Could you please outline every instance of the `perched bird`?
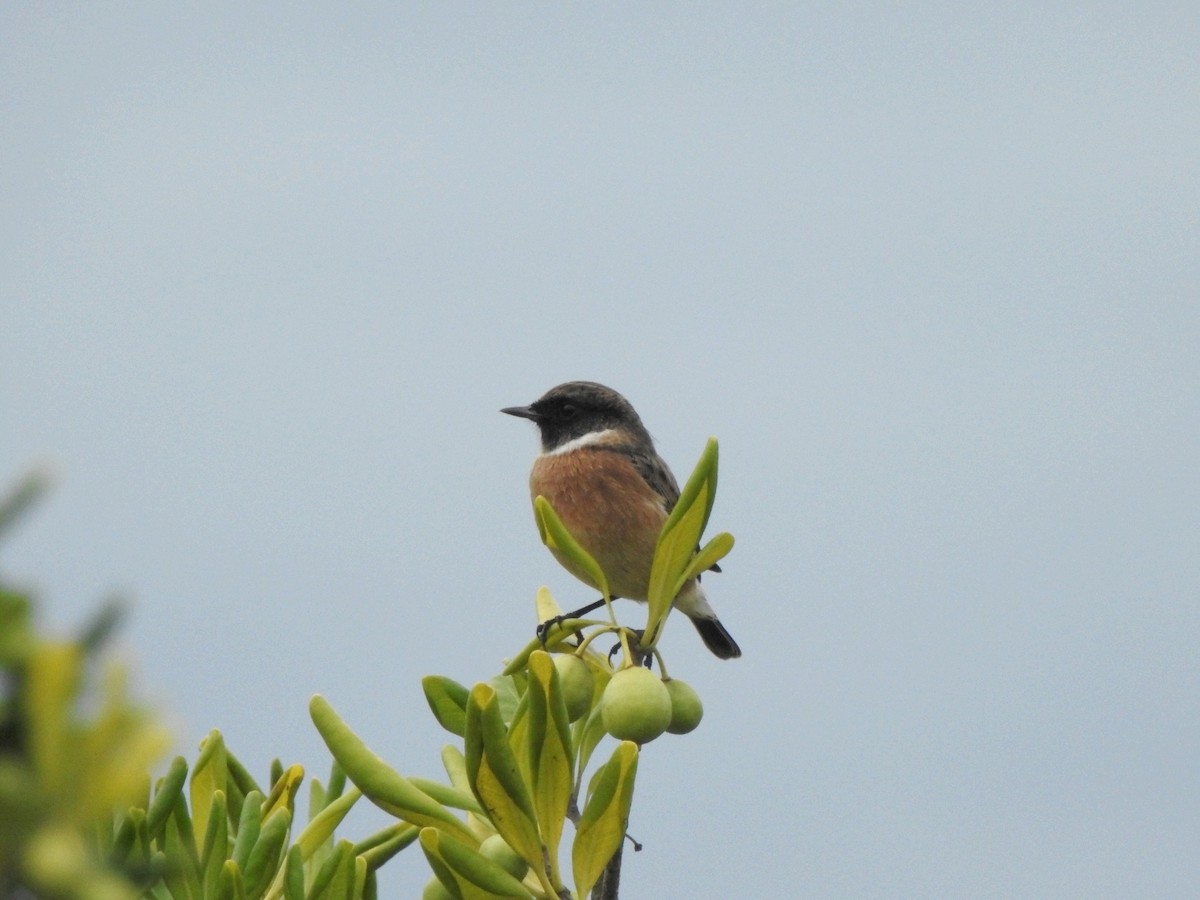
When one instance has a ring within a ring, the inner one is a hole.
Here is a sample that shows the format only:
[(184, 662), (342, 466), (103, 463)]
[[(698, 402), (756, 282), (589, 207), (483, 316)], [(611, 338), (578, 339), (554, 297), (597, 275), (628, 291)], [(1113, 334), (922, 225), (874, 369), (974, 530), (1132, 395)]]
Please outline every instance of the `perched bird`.
[[(504, 408), (503, 413), (532, 420), (540, 430), (542, 452), (535, 460), (530, 477), (531, 495), (545, 497), (572, 535), (602, 568), (614, 596), (645, 602), (658, 533), (681, 494), (675, 478), (656, 451), (652, 439), (631, 404), (618, 392), (594, 382), (572, 381), (554, 387), (529, 406)], [(707, 647), (722, 660), (741, 656), (740, 648), (719, 620), (696, 579), (683, 586), (673, 604), (692, 621)], [(566, 557), (555, 551), (556, 559), (577, 578), (594, 587), (598, 587)]]

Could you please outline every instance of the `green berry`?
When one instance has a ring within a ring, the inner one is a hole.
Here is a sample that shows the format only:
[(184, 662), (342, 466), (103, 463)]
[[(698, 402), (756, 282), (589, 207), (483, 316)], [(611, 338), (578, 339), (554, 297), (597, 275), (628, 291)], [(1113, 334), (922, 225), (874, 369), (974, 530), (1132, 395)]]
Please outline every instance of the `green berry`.
[(602, 721), (607, 732), (619, 740), (630, 740), (640, 744), (653, 740), (666, 730), (671, 720), (671, 697), (662, 680), (647, 669), (638, 666), (620, 670), (613, 675), (603, 694), (601, 708)]
[(667, 731), (674, 734), (685, 734), (695, 729), (700, 722), (703, 714), (702, 703), (698, 694), (689, 684), (678, 679), (669, 679), (665, 684), (671, 700), (671, 716)]
[(593, 695), (594, 681), (591, 669), (583, 659), (572, 654), (559, 654), (554, 656), (554, 663), (558, 673), (559, 683), (564, 697), (569, 721), (576, 721), (590, 709)]

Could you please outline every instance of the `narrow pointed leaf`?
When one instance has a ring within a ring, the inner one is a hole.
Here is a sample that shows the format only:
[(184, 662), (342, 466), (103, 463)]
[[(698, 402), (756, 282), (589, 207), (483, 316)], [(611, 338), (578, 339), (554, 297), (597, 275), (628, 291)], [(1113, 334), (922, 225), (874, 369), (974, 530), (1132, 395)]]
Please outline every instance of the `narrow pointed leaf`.
[(189, 793), (193, 823), (197, 834), (206, 834), (211, 804), (216, 791), (225, 791), (228, 775), (223, 738), (218, 730), (213, 730), (203, 741), (195, 763), (192, 767)]
[(659, 535), (651, 571), (647, 597), (648, 615), (643, 646), (647, 648), (655, 646), (661, 634), (663, 624), (682, 582), (681, 577), (691, 561), (707, 523), (715, 496), (718, 462), (717, 441), (710, 438), (702, 455)]
[(313, 885), (320, 884), (319, 890), (314, 886), (309, 896), (323, 900), (350, 900), (353, 895), (356, 865), (351, 843), (347, 841), (339, 841), (334, 853), (322, 868)]
[(190, 869), (189, 873), (198, 886), (200, 878), (200, 848), (198, 844), (186, 801), (180, 792), (168, 824), (174, 823), (180, 838), (182, 849), (186, 857)]
[(534, 499), (535, 515), (543, 542), (552, 550), (564, 556), (589, 578), (593, 585), (597, 587), (606, 598), (611, 596), (606, 576), (597, 562), (572, 536), (556, 514), (548, 500), (540, 495)]
[[(648, 590), (649, 616), (656, 621), (662, 621), (674, 598), (675, 585), (690, 561), (701, 536), (700, 527), (703, 516), (703, 507), (701, 502), (706, 491), (702, 491), (693, 505), (685, 508), (685, 513), (669, 531), (666, 525), (660, 535), (652, 565)], [(653, 629), (648, 625), (648, 632)]]
[(296, 838), (295, 843), (300, 849), (304, 860), (310, 858), (317, 848), (331, 838), (335, 830), (362, 794), (358, 789), (354, 788), (326, 806), (307, 824)]
[(280, 806), (273, 810), (263, 822), (258, 837), (248, 857), (244, 870), (244, 882), (247, 895), (252, 898), (261, 896), (273, 879), (283, 856), (283, 848), (287, 840), (291, 819), (290, 811), (285, 807)]
[(561, 616), (563, 611), (547, 587), (542, 585), (535, 594), (535, 601), (537, 620), (539, 624)]
[(217, 895), (218, 900), (245, 900), (245, 894), (244, 883), (239, 865), (232, 860), (227, 860), (221, 871)]
[(338, 872), (353, 860), (353, 845), (348, 841), (343, 840), (336, 843), (333, 851), (318, 869), (309, 888), (307, 896), (313, 900), (323, 900), (336, 895), (335, 890), (331, 890), (330, 886)]
[(355, 898), (362, 898), (365, 885), (367, 880), (368, 868), (366, 861), (361, 857), (356, 856), (354, 859), (354, 877), (352, 891), (347, 900), (355, 900)]
[(527, 668), (528, 660), (531, 653), (540, 649), (554, 650), (566, 645), (569, 638), (590, 624), (595, 624), (594, 620), (573, 618), (564, 620), (555, 627), (548, 640), (544, 641), (539, 637), (535, 637), (516, 654), (506, 665), (501, 676), (512, 676), (522, 672)]
[(116, 867), (120, 867), (125, 863), (136, 844), (137, 832), (132, 811), (121, 816), (120, 821), (116, 826), (113, 838), (109, 845), (108, 856), (110, 863)]
[(467, 843), (478, 843), (467, 827), (445, 807), (421, 791), (377, 756), (339, 717), (327, 701), (318, 695), (310, 701), (310, 716), (330, 751), (346, 771), (347, 775), (368, 798), (387, 812), (419, 826), (431, 825), (442, 829)]
[(438, 722), (448, 731), (460, 737), (465, 733), (465, 712), (468, 690), (465, 686), (447, 677), (436, 675), (427, 675), (422, 680), (422, 687), (429, 706)]
[(187, 761), (181, 756), (175, 758), (170, 765), (167, 772), (160, 781), (153, 799), (146, 813), (146, 828), (151, 838), (158, 838), (168, 818), (172, 813), (186, 779), (188, 771)]
[(471, 792), (470, 781), (467, 774), (466, 759), (458, 748), (452, 745), (445, 745), (442, 750), (441, 757), (445, 771), (453, 787), (461, 791)]
[(228, 821), (227, 806), (224, 792), (216, 789), (210, 798), (209, 815), (201, 858), (201, 878), (206, 899), (214, 896), (220, 881), (221, 872), (229, 851), (228, 840)]
[(273, 784), (272, 790), (265, 803), (263, 813), (263, 821), (278, 809), (286, 809), (291, 813), (294, 809), (294, 799), (304, 776), (304, 769), (298, 764), (289, 767), (279, 773)]
[(200, 873), (190, 828), (180, 826), (186, 820), (179, 813), (179, 808), (185, 805), (180, 795), (176, 808), (168, 818), (162, 831), (161, 844), (166, 855), (167, 866), (163, 873), (163, 879), (172, 895), (179, 900), (201, 900), (203, 892), (200, 882)]
[(500, 715), (495, 691), (490, 685), (480, 683), (472, 689), (467, 707), (467, 733), (465, 739), (467, 770), (473, 791), (499, 834), (534, 868), (540, 871), (544, 868), (543, 850), (528, 786), (521, 775)]
[[(495, 863), (485, 858), (473, 849), (427, 827), (420, 832), (421, 845), (427, 856), (433, 856), (441, 860), (454, 874), (460, 888), (465, 887), (464, 883), (480, 890), (488, 897), (521, 898), (530, 898), (529, 891), (518, 880)], [(465, 897), (469, 890), (464, 890)]]
[(523, 671), (509, 676), (503, 675), (492, 678), (488, 683), (496, 692), (501, 718), (506, 725), (510, 725), (524, 701), (524, 696), (527, 684), (527, 679)]
[(581, 784), (583, 774), (594, 751), (606, 734), (599, 705), (597, 704), (583, 721), (576, 723), (577, 737), (576, 783)]
[(301, 850), (298, 845), (294, 844), (288, 851), (285, 864), (283, 887), (283, 894), (284, 900), (305, 900), (305, 891), (304, 862)]
[(572, 747), (567, 712), (559, 681), (557, 669), (550, 654), (538, 650), (530, 658), (529, 716), (530, 736), (528, 747), (532, 791), (537, 818), (552, 865), (556, 864), (559, 844), (571, 796)]
[(308, 813), (310, 821), (316, 817), (325, 807), (329, 801), (324, 787), (319, 779), (314, 778), (310, 780), (309, 788)]
[(246, 796), (238, 822), (231, 858), (237, 865), (239, 873), (244, 870), (250, 854), (258, 838), (262, 823), (262, 795), (257, 791), (252, 791)]
[(678, 580), (675, 590), (677, 594), (685, 583), (702, 574), (731, 551), (734, 545), (734, 537), (727, 532), (720, 532), (711, 539), (696, 554)]
[(227, 793), (227, 803), (232, 819), (240, 818), (245, 797), (253, 791), (262, 792), (255, 780), (226, 746), (225, 751), (227, 771), (229, 776), (226, 787)]
[(685, 514), (684, 510), (696, 502), (701, 491), (707, 486), (707, 494), (703, 501), (703, 513), (699, 528), (701, 534), (707, 524), (715, 498), (719, 457), (718, 441), (710, 436), (692, 473), (682, 489), (678, 500), (663, 528), (664, 532), (672, 529)]
[(345, 770), (335, 758), (331, 764), (330, 775), (326, 792), (326, 801), (327, 803), (340, 796), (344, 792), (347, 780)]
[(624, 740), (617, 747), (610, 759), (594, 779), (592, 789), (576, 830), (572, 858), (577, 896), (586, 897), (624, 838), (631, 804), (638, 759), (637, 744)]
[(448, 807), (482, 815), (483, 811), (475, 797), (469, 790), (465, 791), (434, 781), (418, 777), (409, 777), (410, 782), (420, 790), (438, 802)]
[(420, 829), (409, 823), (396, 823), (354, 845), (355, 854), (364, 858), (371, 869), (377, 869), (416, 840)]

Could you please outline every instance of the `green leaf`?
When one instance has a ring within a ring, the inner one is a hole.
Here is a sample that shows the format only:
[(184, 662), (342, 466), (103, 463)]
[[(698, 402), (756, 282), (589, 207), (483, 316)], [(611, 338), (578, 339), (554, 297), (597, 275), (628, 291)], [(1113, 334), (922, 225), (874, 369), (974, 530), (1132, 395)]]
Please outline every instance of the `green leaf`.
[(253, 790), (246, 796), (239, 819), (230, 859), (236, 863), (240, 874), (245, 867), (251, 851), (257, 840), (262, 822), (262, 793)]
[[(694, 505), (699, 501), (703, 503), (703, 513), (698, 532), (702, 533), (707, 524), (715, 498), (717, 479), (719, 450), (716, 438), (709, 437), (695, 468), (680, 493), (680, 497), (664, 525), (663, 532), (673, 529), (686, 514), (686, 509)], [(702, 499), (701, 491), (707, 491)]]
[(163, 880), (171, 893), (178, 900), (199, 900), (203, 897), (198, 860), (190, 827), (190, 819), (186, 819), (186, 804), (180, 795), (175, 808), (165, 823), (160, 843), (166, 855), (167, 866), (163, 874)]
[(510, 726), (524, 701), (527, 680), (523, 672), (507, 675), (502, 675), (492, 678), (488, 683), (496, 692), (501, 717), (505, 724)]
[(542, 585), (535, 594), (535, 605), (538, 624), (563, 616), (563, 611), (547, 587)]
[(546, 498), (539, 495), (534, 499), (535, 515), (542, 540), (555, 554), (565, 558), (566, 567), (573, 572), (579, 572), (596, 587), (600, 590), (605, 599), (611, 596), (606, 576), (597, 562), (573, 537), (559, 518)]
[(304, 776), (304, 769), (297, 764), (279, 772), (274, 780), (271, 793), (264, 804), (263, 815), (264, 820), (278, 809), (286, 809), (291, 813), (294, 809), (294, 799)]
[(506, 664), (501, 676), (516, 676), (527, 668), (529, 655), (536, 650), (543, 649), (549, 650), (572, 649), (572, 644), (568, 641), (571, 637), (591, 624), (595, 624), (594, 620), (573, 618), (558, 622), (551, 634), (543, 641), (542, 637), (535, 637)]
[(147, 827), (145, 809), (132, 808), (127, 812), (134, 831), (135, 838), (132, 852), (137, 853), (134, 865), (140, 864), (148, 869), (151, 865), (151, 861), (154, 854), (153, 840)]
[(441, 754), (443, 766), (453, 787), (459, 791), (471, 792), (470, 781), (467, 774), (466, 761), (462, 751), (452, 745), (445, 745)]
[(559, 879), (556, 871), (559, 845), (571, 796), (572, 746), (567, 712), (559, 681), (557, 669), (550, 654), (537, 650), (530, 658), (529, 716), (529, 766), (534, 804), (543, 842), (547, 849), (552, 868), (551, 879), (557, 886)]
[(677, 584), (676, 593), (690, 580), (702, 574), (730, 552), (734, 545), (734, 537), (727, 532), (720, 532), (699, 550), (679, 579)]
[(346, 900), (352, 900), (363, 897), (368, 874), (368, 866), (365, 860), (361, 857), (356, 856), (354, 859), (354, 880), (351, 894)]
[(146, 826), (149, 836), (153, 839), (159, 838), (167, 820), (171, 814), (180, 795), (188, 773), (188, 765), (183, 756), (174, 758), (163, 778), (159, 782), (153, 799), (146, 812)]
[(296, 838), (295, 843), (300, 849), (303, 860), (307, 861), (318, 848), (332, 837), (336, 828), (361, 796), (362, 792), (355, 788), (347, 792), (324, 808), (307, 824)]
[(190, 869), (190, 874), (198, 887), (201, 875), (200, 858), (200, 849), (197, 842), (193, 825), (186, 802), (181, 792), (178, 796), (168, 827), (173, 823), (177, 829), (183, 851)]
[(607, 733), (604, 727), (600, 705), (596, 704), (585, 719), (575, 724), (577, 748), (576, 773), (576, 783), (581, 785), (583, 775), (593, 752)]
[(464, 791), (427, 779), (413, 776), (409, 778), (410, 782), (420, 790), (438, 802), (448, 807), (474, 813), (478, 815), (485, 815), (469, 788)]
[(364, 858), (371, 869), (377, 869), (416, 840), (420, 829), (412, 824), (400, 822), (389, 826), (354, 845), (355, 854)]
[(508, 744), (515, 757), (520, 775), (525, 784), (532, 784), (532, 774), (529, 755), (530, 730), (528, 690), (522, 697), (515, 713), (507, 724), (508, 730)]
[(316, 778), (311, 778), (309, 788), (308, 815), (310, 821), (316, 817), (325, 807), (332, 798), (327, 798), (326, 791), (320, 780)]
[(652, 565), (647, 595), (648, 619), (642, 646), (646, 649), (654, 647), (661, 634), (661, 627), (682, 584), (681, 576), (688, 568), (707, 523), (715, 497), (718, 461), (718, 447), (715, 438), (710, 438), (691, 476), (681, 492), (680, 497), (660, 532)]
[(114, 834), (109, 844), (108, 858), (112, 865), (119, 867), (124, 865), (135, 845), (137, 833), (134, 821), (134, 810), (130, 811), (120, 816), (119, 821), (115, 827)]
[(225, 750), (223, 739), (219, 731), (213, 730), (202, 742), (198, 756), (192, 768), (190, 784), (190, 797), (193, 822), (196, 833), (207, 834), (210, 810), (215, 792), (220, 791), (224, 793), (228, 779)]
[(326, 795), (326, 803), (331, 801), (342, 795), (345, 789), (347, 779), (345, 770), (335, 758), (331, 764), (331, 768)]
[(232, 860), (227, 860), (221, 871), (217, 895), (217, 900), (247, 900), (240, 868), (237, 863)]
[(339, 841), (332, 856), (324, 864), (318, 874), (309, 895), (314, 900), (350, 900), (353, 896), (356, 863), (351, 842)]
[(291, 816), (290, 812), (286, 807), (280, 806), (273, 810), (263, 822), (257, 839), (249, 854), (244, 870), (244, 880), (247, 896), (251, 898), (260, 897), (269, 886), (280, 864), (290, 828)]
[(587, 896), (624, 838), (631, 804), (638, 759), (638, 748), (633, 742), (623, 741), (618, 745), (610, 759), (594, 778), (591, 792), (577, 827), (573, 847), (572, 858), (577, 897)]
[(484, 808), (497, 832), (537, 871), (544, 871), (543, 849), (528, 785), (522, 778), (501, 717), (495, 691), (489, 684), (475, 684), (469, 696), (465, 748), (468, 775), (475, 795)]
[(465, 713), (468, 689), (459, 683), (447, 677), (438, 675), (427, 675), (421, 680), (426, 699), (437, 721), (448, 731), (460, 737), (465, 733)]
[(247, 795), (252, 792), (262, 793), (261, 789), (249, 772), (226, 746), (225, 751), (225, 762), (229, 778), (226, 785), (228, 806), (232, 817), (236, 819), (240, 818), (244, 801)]
[(305, 883), (303, 858), (301, 850), (297, 844), (293, 844), (288, 852), (285, 863), (283, 889), (284, 900), (305, 900)]
[(520, 881), (493, 862), (485, 858), (473, 849), (431, 828), (425, 828), (420, 831), (420, 843), (432, 867), (435, 861), (440, 861), (453, 875), (457, 886), (465, 898), (478, 897), (530, 898), (530, 894)]
[(336, 888), (331, 890), (330, 886), (339, 871), (351, 863), (353, 859), (353, 845), (348, 841), (338, 841), (331, 855), (321, 865), (312, 881), (307, 895), (310, 900), (326, 900), (333, 897), (341, 897), (336, 892)]
[(201, 858), (201, 878), (204, 889), (204, 896), (210, 900), (216, 895), (220, 881), (221, 873), (229, 849), (228, 842), (228, 816), (225, 795), (222, 790), (215, 790), (210, 798), (208, 819)]
[(346, 771), (347, 775), (370, 800), (385, 811), (416, 825), (437, 827), (469, 844), (478, 842), (463, 822), (385, 763), (340, 719), (329, 703), (317, 694), (310, 702), (310, 716), (330, 751)]

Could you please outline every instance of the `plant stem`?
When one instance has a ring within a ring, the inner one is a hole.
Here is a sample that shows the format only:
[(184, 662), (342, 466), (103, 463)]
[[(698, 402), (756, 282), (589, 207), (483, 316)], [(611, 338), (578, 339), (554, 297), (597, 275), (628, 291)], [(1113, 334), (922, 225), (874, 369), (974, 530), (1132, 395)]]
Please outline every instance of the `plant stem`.
[(616, 851), (604, 870), (591, 893), (591, 900), (617, 900), (618, 894), (623, 847), (622, 845)]

